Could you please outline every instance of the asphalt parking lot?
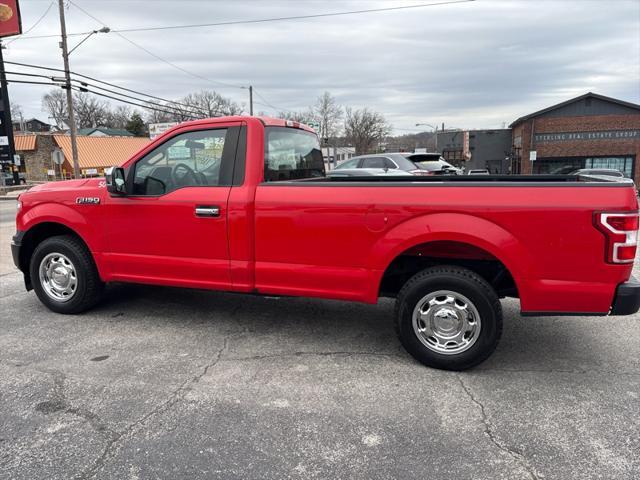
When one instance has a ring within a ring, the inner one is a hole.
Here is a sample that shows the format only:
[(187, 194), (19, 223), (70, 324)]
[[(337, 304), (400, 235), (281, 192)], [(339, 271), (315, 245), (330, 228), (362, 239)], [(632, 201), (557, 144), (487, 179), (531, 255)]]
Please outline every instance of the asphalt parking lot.
[(103, 304), (85, 315), (63, 316), (46, 311), (33, 294), (24, 291), (21, 275), (12, 268), (8, 246), (15, 203), (2, 201), (0, 209), (0, 479), (170, 478), (305, 479), (351, 478), (510, 479), (640, 479), (640, 317), (520, 318), (517, 301), (505, 300), (505, 330), (496, 354), (478, 368), (461, 374), (422, 367), (403, 351), (392, 329), (393, 302), (382, 301), (376, 306), (307, 299), (274, 299), (210, 292), (120, 285), (110, 288)]

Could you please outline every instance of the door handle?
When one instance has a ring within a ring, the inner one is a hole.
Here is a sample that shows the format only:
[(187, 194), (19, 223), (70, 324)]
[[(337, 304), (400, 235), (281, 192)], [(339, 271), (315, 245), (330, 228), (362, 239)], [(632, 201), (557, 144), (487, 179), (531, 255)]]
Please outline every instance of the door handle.
[(195, 206), (195, 215), (201, 217), (220, 217), (220, 208), (217, 206)]

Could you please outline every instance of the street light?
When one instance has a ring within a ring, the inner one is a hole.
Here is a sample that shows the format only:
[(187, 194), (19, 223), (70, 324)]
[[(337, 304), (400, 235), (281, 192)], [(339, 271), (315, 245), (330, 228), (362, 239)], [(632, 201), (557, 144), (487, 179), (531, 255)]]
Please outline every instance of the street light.
[(91, 32), (82, 40), (74, 47), (68, 52), (68, 56), (69, 55), (75, 50), (83, 43), (87, 40), (93, 35), (99, 33), (108, 33), (111, 31), (110, 28), (105, 26), (98, 30), (94, 30)]
[(415, 125), (416, 127), (423, 126), (427, 126), (433, 129), (434, 136), (435, 142), (435, 149), (437, 152), (437, 130), (438, 130), (437, 126), (434, 126), (428, 123), (416, 123)]
[(105, 26), (98, 30), (93, 30), (70, 51), (68, 51), (66, 25), (64, 10), (64, 0), (58, 0), (59, 12), (61, 31), (61, 39), (60, 46), (64, 63), (65, 85), (67, 99), (68, 121), (70, 133), (74, 178), (79, 178), (80, 172), (77, 143), (77, 131), (73, 107), (72, 87), (71, 82), (69, 62), (69, 55), (90, 37), (95, 34), (100, 33), (106, 33), (111, 32), (109, 28)]

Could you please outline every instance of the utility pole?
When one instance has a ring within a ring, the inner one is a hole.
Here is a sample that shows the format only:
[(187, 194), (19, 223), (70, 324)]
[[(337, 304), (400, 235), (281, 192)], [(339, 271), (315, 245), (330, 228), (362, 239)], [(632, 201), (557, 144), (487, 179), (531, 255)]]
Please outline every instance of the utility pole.
[[(19, 174), (15, 158), (15, 148), (9, 98), (2, 50), (4, 47), (0, 39), (0, 69), (1, 67), (0, 77), (1, 101), (2, 109), (0, 117), (0, 135), (6, 138), (6, 141), (0, 149), (0, 167), (6, 163), (10, 166), (13, 177), (14, 185), (19, 185)], [(0, 168), (0, 172), (4, 169)]]
[(69, 62), (69, 54), (67, 48), (67, 37), (64, 10), (64, 0), (58, 0), (61, 29), (61, 35), (62, 39), (60, 43), (64, 63), (65, 79), (66, 84), (65, 86), (67, 97), (68, 120), (70, 131), (74, 178), (79, 178), (80, 170), (78, 158), (77, 139), (77, 132), (73, 106), (73, 99), (72, 95)]
[(248, 87), (249, 91), (249, 101), (250, 111), (250, 115), (253, 116), (253, 88), (251, 85)]

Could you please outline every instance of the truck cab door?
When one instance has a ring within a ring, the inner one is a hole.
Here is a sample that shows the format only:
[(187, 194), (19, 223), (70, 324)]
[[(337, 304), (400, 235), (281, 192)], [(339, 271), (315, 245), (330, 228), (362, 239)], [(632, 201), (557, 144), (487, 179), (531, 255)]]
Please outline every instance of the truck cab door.
[(105, 229), (106, 245), (105, 260), (112, 280), (192, 287), (224, 289), (231, 285), (229, 261), (227, 205), (232, 183), (236, 152), (241, 126), (240, 121), (193, 126), (176, 132), (162, 143), (126, 165), (126, 195), (110, 194), (105, 201), (107, 212)]

